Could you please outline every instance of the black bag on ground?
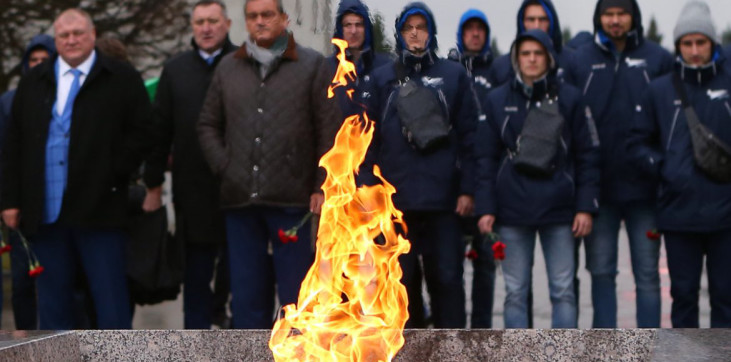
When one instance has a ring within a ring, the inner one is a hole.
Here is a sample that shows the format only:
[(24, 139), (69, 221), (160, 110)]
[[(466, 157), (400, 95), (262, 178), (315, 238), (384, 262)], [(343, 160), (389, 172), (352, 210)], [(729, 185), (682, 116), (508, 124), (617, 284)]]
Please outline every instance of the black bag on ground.
[(516, 142), (516, 150), (511, 153), (513, 163), (516, 170), (530, 177), (547, 177), (552, 175), (557, 168), (557, 158), (562, 130), (565, 122), (564, 117), (560, 114), (557, 99), (548, 99), (544, 102), (541, 102), (537, 107), (530, 109), (524, 123), (521, 133)]
[(127, 271), (129, 290), (132, 302), (136, 304), (156, 304), (168, 300), (175, 300), (179, 294), (183, 278), (183, 246), (178, 244), (168, 229), (166, 208), (164, 206), (155, 211), (132, 216), (129, 225), (130, 238), (127, 247)]
[(397, 111), (400, 119), (403, 133), (411, 145), (419, 151), (426, 152), (433, 150), (447, 141), (449, 136), (450, 128), (438, 99), (434, 93), (426, 87), (419, 86), (416, 82), (405, 77), (405, 71), (400, 63), (396, 62), (396, 73), (401, 85), (396, 102)]
[(731, 182), (731, 147), (718, 138), (705, 126), (700, 121), (691, 104), (689, 104), (688, 98), (677, 73), (674, 73), (673, 80), (676, 90), (680, 96), (686, 119), (690, 133), (695, 163), (709, 178), (718, 182), (725, 183)]

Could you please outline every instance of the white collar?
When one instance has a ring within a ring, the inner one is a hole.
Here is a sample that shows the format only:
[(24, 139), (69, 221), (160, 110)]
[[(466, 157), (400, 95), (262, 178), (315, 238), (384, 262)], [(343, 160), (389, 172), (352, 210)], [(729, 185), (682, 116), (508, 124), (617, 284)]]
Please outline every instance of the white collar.
[(199, 49), (198, 51), (200, 56), (205, 60), (209, 59), (209, 58), (217, 56), (222, 52), (222, 48), (219, 48), (219, 49), (215, 51), (212, 53), (208, 53), (203, 50)]
[[(85, 76), (88, 75), (96, 59), (96, 53), (94, 49), (85, 61), (75, 68), (81, 71)], [(58, 58), (59, 64), (59, 76), (65, 75), (68, 71), (72, 69), (72, 68), (63, 58), (59, 56)]]

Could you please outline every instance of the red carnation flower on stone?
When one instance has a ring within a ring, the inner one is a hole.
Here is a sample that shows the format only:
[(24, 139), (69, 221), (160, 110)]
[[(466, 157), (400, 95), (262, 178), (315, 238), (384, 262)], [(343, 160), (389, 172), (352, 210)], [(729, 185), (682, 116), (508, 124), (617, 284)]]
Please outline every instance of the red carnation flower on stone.
[(476, 250), (472, 249), (470, 249), (465, 255), (466, 258), (470, 260), (474, 260), (478, 258), (478, 254)]
[(661, 236), (661, 234), (656, 230), (658, 229), (651, 229), (646, 232), (646, 236), (649, 240), (656, 241), (660, 240)]
[(497, 241), (492, 244), (492, 248), (494, 257), (494, 259), (499, 260), (504, 260), (505, 258), (505, 245), (502, 241)]

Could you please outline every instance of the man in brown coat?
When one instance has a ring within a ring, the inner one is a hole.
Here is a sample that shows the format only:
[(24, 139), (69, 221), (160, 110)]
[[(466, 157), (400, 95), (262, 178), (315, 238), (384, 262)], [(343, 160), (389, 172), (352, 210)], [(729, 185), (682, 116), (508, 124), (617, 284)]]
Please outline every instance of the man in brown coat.
[(220, 180), (220, 202), (225, 214), (230, 261), (232, 301), (235, 328), (271, 328), (274, 309), (274, 284), (282, 306), (296, 302), (300, 284), (313, 260), (309, 223), (297, 230), (297, 241), (279, 237), (279, 230), (287, 230), (295, 226), (310, 212), (318, 214), (325, 199), (320, 190), (325, 175), (323, 169), (318, 169), (318, 159), (331, 147), (340, 119), (337, 103), (327, 98), (328, 70), (324, 57), (313, 50), (297, 45), (293, 37), (287, 30), (288, 19), (279, 0), (246, 0), (245, 17), (249, 37), (238, 51), (223, 58), (216, 70), (201, 113), (197, 128), (202, 151), (213, 172)]

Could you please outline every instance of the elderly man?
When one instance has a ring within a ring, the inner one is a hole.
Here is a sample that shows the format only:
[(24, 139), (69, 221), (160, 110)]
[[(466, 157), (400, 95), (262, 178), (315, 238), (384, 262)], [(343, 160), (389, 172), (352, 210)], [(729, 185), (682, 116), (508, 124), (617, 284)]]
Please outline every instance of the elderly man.
[(708, 168), (693, 154), (704, 145), (693, 133), (702, 125), (713, 137), (712, 141), (725, 144), (726, 151), (717, 150), (705, 156), (731, 158), (731, 113), (729, 109), (729, 95), (731, 91), (731, 79), (724, 64), (728, 61), (722, 54), (709, 8), (705, 2), (691, 1), (684, 6), (674, 30), (674, 36), (677, 56), (675, 71), (652, 82), (636, 109), (636, 115), (631, 134), (630, 153), (636, 166), (649, 179), (661, 179), (657, 203), (657, 226), (664, 235), (671, 286), (672, 305), (671, 318), (673, 328), (699, 328), (699, 295), (704, 258), (706, 265), (711, 308), (710, 326), (714, 328), (731, 328), (731, 205), (731, 177), (727, 162), (724, 168)]
[(61, 13), (54, 22), (55, 39), (58, 56), (34, 69), (21, 80), (13, 103), (11, 124), (8, 129), (4, 154), (1, 207), (3, 220), (12, 228), (19, 228), (29, 237), (34, 253), (46, 270), (39, 276), (37, 286), (41, 329), (69, 329), (74, 327), (73, 295), (76, 272), (81, 269), (87, 278), (96, 309), (98, 327), (103, 328), (130, 328), (131, 322), (124, 263), (126, 235), (123, 230), (126, 224), (127, 185), (130, 173), (138, 167), (151, 142), (147, 127), (150, 111), (150, 105), (141, 77), (131, 66), (114, 61), (95, 51), (95, 28), (89, 15), (81, 9), (70, 9)]
[(278, 231), (293, 228), (310, 212), (319, 214), (324, 198), (320, 188), (324, 180), (324, 170), (318, 169), (318, 160), (331, 146), (341, 118), (337, 103), (327, 98), (330, 71), (324, 57), (313, 50), (298, 45), (287, 28), (289, 19), (279, 0), (248, 0), (245, 4), (245, 17), (249, 37), (239, 50), (223, 58), (215, 71), (197, 127), (201, 147), (211, 169), (220, 181), (220, 204), (224, 210), (229, 254), (234, 328), (271, 328), (273, 322), (275, 285), (281, 305), (296, 303), (301, 282), (314, 259), (311, 245), (310, 225), (306, 222), (297, 231), (298, 240), (279, 238)]
[[(413, 275), (418, 254), (422, 255), (424, 263), (424, 276), (433, 283), (430, 289), (434, 322), (436, 328), (463, 328), (466, 324), (463, 276), (464, 244), (462, 240), (458, 215), (466, 216), (472, 214), (473, 172), (472, 144), (477, 118), (477, 104), (470, 77), (460, 64), (437, 57), (436, 23), (430, 10), (424, 3), (414, 2), (406, 5), (396, 21), (397, 47), (397, 62), (375, 69), (364, 91), (368, 96), (368, 111), (376, 123), (374, 137), (365, 164), (361, 167), (365, 183), (375, 182), (368, 176), (374, 164), (379, 166), (384, 176), (398, 191), (394, 196), (395, 206), (404, 212), (404, 219), (408, 226), (407, 236), (414, 246), (411, 253), (400, 257), (404, 272), (403, 283), (408, 287), (422, 281)], [(419, 305), (410, 304), (411, 314), (418, 314)], [(436, 132), (426, 135), (420, 131), (427, 128)]]
[[(225, 266), (225, 232), (224, 219), (219, 207), (217, 182), (205, 160), (197, 136), (196, 125), (210, 82), (217, 65), (224, 56), (237, 48), (227, 38), (231, 22), (227, 15), (225, 3), (217, 0), (203, 0), (194, 4), (191, 20), (193, 32), (192, 49), (175, 56), (166, 63), (162, 72), (153, 109), (157, 127), (161, 128), (163, 138), (147, 161), (144, 179), (149, 191), (143, 207), (146, 211), (153, 211), (161, 206), (162, 183), (171, 147), (174, 155), (172, 166), (173, 197), (176, 214), (176, 240), (185, 244), (184, 299), (184, 327), (192, 329), (207, 329), (211, 327), (214, 298), (210, 285), (216, 269), (216, 259), (220, 265)], [(226, 267), (217, 269), (228, 274)], [(224, 297), (228, 297), (228, 285)]]

